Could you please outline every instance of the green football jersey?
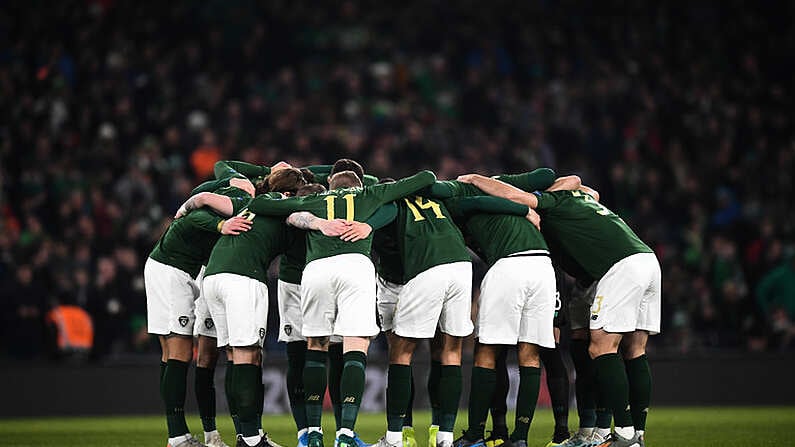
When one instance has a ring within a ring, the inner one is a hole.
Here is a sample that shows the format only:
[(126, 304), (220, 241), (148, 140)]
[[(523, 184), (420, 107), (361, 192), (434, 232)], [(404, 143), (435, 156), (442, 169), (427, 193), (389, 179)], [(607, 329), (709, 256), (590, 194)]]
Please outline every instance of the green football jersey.
[(385, 280), (395, 284), (405, 284), (403, 264), (398, 243), (397, 222), (395, 221), (374, 233), (373, 238), (373, 248), (377, 255), (375, 265), (378, 275)]
[(302, 273), (306, 263), (306, 232), (288, 225), (289, 229), (293, 234), (292, 238), (293, 242), (285, 251), (279, 260), (279, 280), (293, 284), (301, 284)]
[[(302, 277), (302, 273), (306, 263), (306, 240), (305, 231), (290, 227), (291, 231), (295, 232), (294, 242), (280, 259), (279, 270), (279, 279), (285, 282), (296, 284), (300, 284)], [(366, 222), (373, 230), (373, 234), (377, 235), (376, 230), (384, 227), (394, 220), (397, 214), (397, 210), (395, 206), (390, 203), (378, 209)]]
[[(528, 212), (528, 207), (495, 197), (465, 197), (463, 198), (451, 198), (444, 201), (463, 229), (471, 248), (491, 267), (499, 259), (518, 253), (534, 250), (548, 251), (548, 246), (538, 230), (525, 216)], [(480, 200), (481, 204), (475, 203)]]
[(649, 253), (653, 252), (627, 225), (621, 218), (587, 194), (579, 191), (555, 191), (553, 192), (536, 192), (538, 199), (537, 210), (541, 216), (543, 233), (553, 246), (563, 251), (565, 255), (572, 259), (593, 279), (599, 279), (617, 262), (626, 257), (638, 253)]
[(285, 222), (283, 217), (267, 216), (258, 216), (246, 209), (239, 214), (251, 221), (251, 227), (247, 232), (243, 232), (238, 235), (225, 235), (220, 237), (211, 252), (205, 272), (205, 277), (220, 273), (232, 273), (252, 278), (267, 284), (267, 271), (272, 261), (294, 244), (297, 236), (297, 231), (293, 231)]
[(398, 246), (404, 271), (404, 282), (409, 281), (418, 274), (432, 267), (444, 264), (471, 260), (462, 235), (444, 204), (418, 195), (412, 195), (397, 201), (398, 211), (396, 222)]
[[(429, 171), (423, 171), (415, 175), (398, 181), (394, 183), (373, 185), (362, 188), (349, 188), (330, 191), (325, 193), (279, 200), (275, 200), (260, 196), (254, 199), (248, 209), (258, 215), (280, 215), (284, 216), (297, 211), (308, 211), (316, 216), (328, 219), (341, 218), (352, 221), (364, 222), (381, 206), (413, 193), (432, 184), (435, 180), (435, 175)], [(348, 253), (359, 253), (369, 257), (372, 243), (372, 233), (368, 238), (355, 242), (347, 242), (335, 237), (326, 237), (321, 232), (313, 231), (307, 235), (307, 264), (313, 260)]]
[[(173, 221), (150, 253), (150, 257), (157, 261), (177, 268), (189, 274), (193, 277), (197, 276), (202, 265), (206, 264), (212, 249), (220, 236), (219, 225), (224, 219), (207, 208), (202, 208), (193, 211), (182, 217)], [(218, 189), (216, 193), (228, 196), (232, 201), (234, 214), (240, 212), (249, 202), (251, 198), (246, 192), (236, 188), (229, 187)]]

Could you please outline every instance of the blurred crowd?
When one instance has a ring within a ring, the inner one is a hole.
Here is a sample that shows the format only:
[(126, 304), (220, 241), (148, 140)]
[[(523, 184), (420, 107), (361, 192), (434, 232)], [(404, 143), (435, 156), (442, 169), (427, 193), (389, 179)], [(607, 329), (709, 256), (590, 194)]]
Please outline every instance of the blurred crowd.
[(171, 2), (88, 0), (51, 3), (5, 3), (0, 10), (0, 130), (0, 271), (2, 306), (0, 356), (37, 359), (52, 351), (47, 312), (60, 303), (84, 308), (94, 321), (94, 358), (158, 349), (145, 332), (145, 300), (142, 270), (147, 254), (193, 186), (212, 175), (213, 162), (222, 158), (270, 164), (282, 159), (297, 165), (329, 163), (340, 157), (357, 158), (373, 175), (399, 177), (428, 167), (445, 179), (471, 171), (487, 174), (553, 167), (561, 174), (575, 173), (601, 192), (603, 203), (621, 215), (654, 248), (663, 265), (663, 333), (652, 344), (654, 349), (693, 352), (717, 348), (772, 350), (792, 348), (795, 331), (795, 286), (793, 184), (795, 169), (795, 126), (793, 114), (795, 34), (789, 22), (793, 3), (727, 1), (718, 3), (529, 1), (525, 2), (316, 2), (307, 0)]

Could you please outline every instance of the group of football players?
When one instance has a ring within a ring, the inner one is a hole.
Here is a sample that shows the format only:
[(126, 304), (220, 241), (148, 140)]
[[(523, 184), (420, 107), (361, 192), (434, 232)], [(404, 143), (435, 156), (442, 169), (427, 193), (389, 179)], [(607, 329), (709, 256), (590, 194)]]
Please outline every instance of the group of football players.
[[(491, 177), (469, 174), (452, 181), (440, 181), (428, 170), (400, 180), (369, 177), (358, 162), (343, 158), (332, 165), (297, 168), (282, 161), (271, 167), (226, 160), (215, 164), (215, 178), (196, 187), (149, 256), (145, 268), (149, 332), (159, 336), (162, 349), (160, 391), (165, 405), (169, 447), (226, 446), (216, 429), (214, 375), (219, 348), (227, 349), (226, 394), (239, 446), (278, 446), (262, 429), (263, 388), (261, 355), (268, 317), (268, 268), (278, 256), (279, 340), (287, 343), (287, 389), (300, 447), (323, 447), (322, 407), (327, 388), (336, 419), (335, 447), (365, 447), (354, 429), (363, 393), (369, 340), (385, 331), (390, 351), (386, 403), (387, 430), (377, 447), (416, 447), (411, 414), (415, 385), (411, 364), (419, 341), (430, 340), (431, 367), (426, 387), (433, 413), (428, 445), (442, 447), (525, 447), (540, 387), (542, 358), (552, 393), (556, 427), (550, 446), (645, 446), (645, 424), (652, 379), (644, 351), (648, 335), (660, 332), (660, 266), (654, 254), (619, 217), (600, 203), (598, 193), (573, 176), (557, 178), (551, 169)], [(571, 355), (575, 366), (579, 430), (571, 436), (568, 430), (568, 374), (556, 346), (559, 330), (553, 327), (561, 302), (557, 299), (556, 268), (577, 279), (576, 292), (564, 295), (571, 334)], [(455, 440), (453, 433), (462, 387), (462, 340), (474, 332), (476, 340), (468, 406), (468, 428)], [(204, 433), (204, 444), (191, 436), (184, 417), (188, 365), (192, 361), (194, 336), (198, 336), (195, 387)], [(505, 421), (507, 388), (506, 350), (513, 345), (517, 351), (519, 378), (514, 429), (509, 435)], [(489, 266), (472, 314), (472, 262), (468, 247)], [(484, 426), (491, 410), (494, 431), (486, 438)]]

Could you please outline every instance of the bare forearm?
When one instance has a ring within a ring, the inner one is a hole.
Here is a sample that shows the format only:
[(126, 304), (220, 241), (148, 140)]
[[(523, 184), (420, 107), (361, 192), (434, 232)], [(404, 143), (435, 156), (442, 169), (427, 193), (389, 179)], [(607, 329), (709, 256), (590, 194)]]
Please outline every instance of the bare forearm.
[(290, 225), (303, 230), (320, 230), (320, 223), (323, 221), (309, 212), (304, 211), (300, 212), (295, 212), (289, 215), (286, 222)]
[(534, 208), (537, 206), (537, 200), (532, 194), (525, 192), (515, 187), (495, 179), (474, 174), (471, 178), (471, 183), (484, 192), (490, 195), (503, 198)]
[(233, 212), (233, 206), (230, 198), (222, 195), (204, 192), (189, 198), (180, 208), (177, 215), (182, 215), (186, 214), (192, 210), (206, 206), (214, 210), (219, 214), (226, 216), (231, 216)]
[(557, 178), (551, 186), (546, 190), (549, 191), (572, 190), (576, 190), (580, 188), (582, 184), (580, 178), (576, 175), (566, 176)]

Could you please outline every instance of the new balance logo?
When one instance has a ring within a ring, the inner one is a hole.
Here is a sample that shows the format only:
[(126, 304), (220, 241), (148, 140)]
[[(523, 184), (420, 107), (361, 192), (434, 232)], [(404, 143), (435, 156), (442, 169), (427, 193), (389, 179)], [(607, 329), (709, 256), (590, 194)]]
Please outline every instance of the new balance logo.
[(348, 396), (350, 397), (345, 397), (342, 403), (355, 403), (355, 401), (356, 401), (354, 397)]
[(529, 424), (530, 422), (530, 418), (525, 416), (523, 417), (521, 417), (517, 418), (518, 421), (525, 424)]
[(310, 395), (305, 398), (309, 401), (320, 401), (320, 396), (316, 394), (312, 394), (314, 395)]

